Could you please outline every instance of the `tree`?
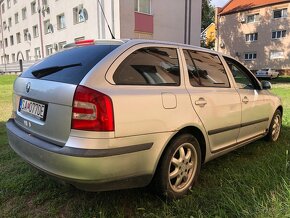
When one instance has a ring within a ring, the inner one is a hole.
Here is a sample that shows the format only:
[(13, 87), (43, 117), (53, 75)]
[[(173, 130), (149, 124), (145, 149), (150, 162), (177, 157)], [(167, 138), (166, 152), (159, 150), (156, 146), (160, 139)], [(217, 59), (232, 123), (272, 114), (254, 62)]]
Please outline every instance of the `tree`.
[[(215, 16), (215, 9), (213, 5), (211, 4), (211, 0), (202, 0), (202, 15), (201, 28), (201, 32), (207, 28), (210, 24), (214, 22)], [(201, 39), (201, 46), (207, 48), (211, 49), (214, 48), (215, 43), (215, 39), (212, 41), (207, 41), (209, 40), (205, 37), (202, 41)]]
[(201, 25), (202, 31), (208, 27), (212, 22), (214, 22), (215, 13), (215, 9), (213, 5), (211, 4), (211, 0), (202, 0), (202, 20)]

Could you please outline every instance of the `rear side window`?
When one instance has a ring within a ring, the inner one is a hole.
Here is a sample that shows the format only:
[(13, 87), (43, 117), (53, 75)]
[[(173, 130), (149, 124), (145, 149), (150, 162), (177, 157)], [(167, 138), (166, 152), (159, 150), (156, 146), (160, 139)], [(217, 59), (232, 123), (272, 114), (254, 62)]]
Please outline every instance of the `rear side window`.
[(197, 87), (215, 87), (226, 88), (230, 87), (229, 81), (225, 70), (223, 64), (222, 64), (218, 55), (208, 53), (204, 52), (188, 50), (185, 50), (184, 53), (187, 65), (190, 82), (192, 86)]
[(178, 86), (180, 83), (180, 71), (178, 58), (177, 54), (177, 50), (172, 48), (163, 48), (150, 47), (137, 50), (128, 56), (119, 66), (115, 72), (113, 76), (114, 82), (118, 85), (159, 85)]
[(79, 84), (81, 81), (92, 68), (108, 54), (113, 50), (119, 46), (117, 45), (93, 45), (89, 46), (78, 47), (74, 48), (65, 50), (48, 57), (36, 64), (31, 67), (23, 73), (22, 73), (21, 77), (28, 78), (35, 78), (43, 80), (47, 80), (66, 83), (71, 84)]

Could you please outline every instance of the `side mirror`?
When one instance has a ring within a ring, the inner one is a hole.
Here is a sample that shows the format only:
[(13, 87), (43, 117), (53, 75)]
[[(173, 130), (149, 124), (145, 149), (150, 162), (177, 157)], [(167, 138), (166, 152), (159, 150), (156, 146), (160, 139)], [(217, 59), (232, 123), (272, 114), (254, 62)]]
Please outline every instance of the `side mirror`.
[(262, 88), (266, 90), (269, 89), (273, 88), (272, 87), (272, 84), (268, 81), (261, 81)]

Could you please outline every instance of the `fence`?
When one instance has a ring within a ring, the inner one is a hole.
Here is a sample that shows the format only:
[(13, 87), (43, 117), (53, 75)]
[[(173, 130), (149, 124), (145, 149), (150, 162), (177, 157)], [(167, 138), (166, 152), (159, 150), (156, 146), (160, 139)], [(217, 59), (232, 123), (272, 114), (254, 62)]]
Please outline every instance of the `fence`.
[(0, 64), (0, 73), (3, 74), (19, 73), (24, 71), (30, 67), (30, 66), (34, 65), (37, 61), (23, 61), (22, 64), (20, 60), (19, 62), (10, 63), (5, 65), (4, 64)]

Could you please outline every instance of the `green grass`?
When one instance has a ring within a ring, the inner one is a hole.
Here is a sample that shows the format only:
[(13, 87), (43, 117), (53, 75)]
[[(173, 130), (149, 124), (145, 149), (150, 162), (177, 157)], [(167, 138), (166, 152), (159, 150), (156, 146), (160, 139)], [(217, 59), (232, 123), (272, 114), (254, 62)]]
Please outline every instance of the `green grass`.
[(41, 175), (24, 162), (9, 148), (5, 130), (5, 122), (10, 116), (12, 83), (16, 76), (0, 76), (0, 83), (0, 206), (0, 217), (262, 217), (290, 217), (290, 173), (289, 166), (290, 134), (290, 84), (284, 84), (288, 78), (276, 80), (272, 91), (281, 96), (284, 104), (283, 130), (278, 143), (271, 143), (260, 140), (212, 161), (203, 166), (197, 185), (193, 189), (191, 194), (180, 200), (169, 202), (164, 201), (146, 189), (138, 189), (93, 193), (80, 191), (68, 185), (63, 185), (58, 183), (46, 176)]

